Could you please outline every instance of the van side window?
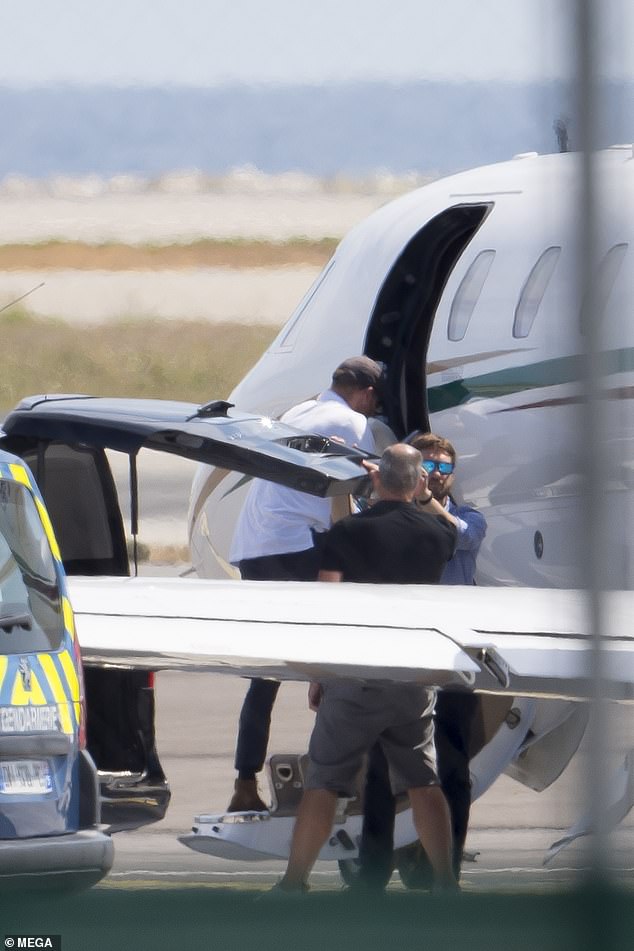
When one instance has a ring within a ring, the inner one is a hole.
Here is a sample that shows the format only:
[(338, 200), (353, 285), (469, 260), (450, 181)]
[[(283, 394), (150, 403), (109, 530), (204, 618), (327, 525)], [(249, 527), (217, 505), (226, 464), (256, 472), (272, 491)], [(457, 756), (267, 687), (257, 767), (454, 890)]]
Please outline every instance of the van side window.
[(480, 252), (469, 267), (460, 284), (452, 302), (448, 325), (448, 338), (453, 341), (462, 340), (467, 330), (471, 317), (481, 293), (495, 256), (495, 250), (489, 249)]
[(540, 256), (531, 271), (521, 291), (518, 303), (515, 312), (512, 335), (516, 338), (524, 338), (529, 335), (548, 285), (553, 274), (561, 252), (561, 247), (553, 246), (546, 249)]

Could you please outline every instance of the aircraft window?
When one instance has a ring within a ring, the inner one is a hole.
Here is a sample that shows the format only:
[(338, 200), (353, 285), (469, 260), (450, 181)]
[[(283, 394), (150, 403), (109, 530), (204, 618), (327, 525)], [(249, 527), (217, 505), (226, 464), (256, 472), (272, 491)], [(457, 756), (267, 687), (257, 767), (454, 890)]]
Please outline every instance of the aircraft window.
[(295, 312), (269, 347), (269, 352), (292, 349), (294, 345), (298, 330), (301, 323), (301, 319), (315, 294), (322, 285), (335, 264), (334, 256), (322, 271), (300, 302)]
[(483, 288), (495, 255), (495, 250), (484, 250), (477, 255), (462, 280), (451, 305), (448, 327), (448, 336), (450, 340), (456, 341), (462, 340), (467, 330), (472, 315)]
[[(595, 289), (594, 305), (595, 320), (602, 320), (613, 288), (619, 273), (629, 244), (623, 243), (615, 245), (608, 250), (598, 265), (594, 287)], [(581, 313), (581, 326), (582, 334), (585, 330), (585, 322), (588, 318), (587, 309), (587, 302), (584, 302)]]
[(525, 338), (529, 334), (560, 255), (562, 249), (556, 245), (548, 248), (541, 254), (529, 275), (522, 289), (515, 313), (513, 328), (513, 336), (517, 338)]

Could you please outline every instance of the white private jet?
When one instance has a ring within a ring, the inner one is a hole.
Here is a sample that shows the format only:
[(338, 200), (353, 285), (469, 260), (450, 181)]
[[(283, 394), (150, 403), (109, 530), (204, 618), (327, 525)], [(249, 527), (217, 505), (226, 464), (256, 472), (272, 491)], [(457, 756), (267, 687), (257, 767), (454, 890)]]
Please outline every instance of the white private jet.
[[(574, 589), (580, 584), (579, 551), (584, 542), (580, 453), (596, 449), (583, 444), (582, 368), (584, 303), (579, 294), (578, 258), (582, 178), (579, 154), (526, 155), (503, 164), (473, 170), (430, 184), (383, 207), (354, 229), (344, 240), (270, 347), (229, 398), (239, 406), (276, 415), (325, 388), (332, 368), (348, 355), (364, 352), (385, 364), (388, 381), (384, 420), (400, 438), (415, 429), (432, 430), (450, 438), (459, 449), (459, 491), (486, 516), (489, 529), (478, 559), (479, 583), (493, 589), (419, 593), (418, 623), (442, 632), (474, 658), (464, 627), (505, 643), (488, 668), (504, 685), (510, 667), (519, 675), (518, 655), (508, 654), (531, 631), (531, 662), (541, 666), (542, 685), (515, 682), (515, 699), (506, 704), (490, 699), (481, 738), (471, 763), (474, 797), (480, 796), (503, 770), (535, 789), (545, 789), (565, 768), (583, 736), (587, 719), (586, 706), (559, 700), (526, 699), (529, 693), (569, 696), (580, 689), (554, 683), (561, 663), (570, 673), (572, 656), (563, 645), (568, 634), (590, 632), (581, 610), (573, 622), (572, 601), (579, 607), (583, 597), (551, 589)], [(612, 542), (608, 574), (612, 588), (629, 589), (633, 580), (631, 544), (634, 425), (632, 405), (634, 267), (634, 148), (629, 144), (608, 149), (595, 156), (599, 206), (594, 320), (602, 325), (605, 479), (599, 490), (608, 494), (605, 530)], [(234, 473), (202, 466), (194, 479), (189, 510), (192, 559), (200, 577), (218, 578), (233, 573), (227, 559), (233, 527), (248, 480)], [(260, 823), (255, 831), (216, 816), (199, 816), (189, 846), (235, 856), (260, 851), (286, 855), (287, 837), (281, 835), (275, 851), (270, 825)], [(283, 819), (282, 792), (297, 785), (298, 765), (285, 756), (271, 764), (274, 813)], [(362, 596), (327, 594), (352, 607), (351, 618), (364, 619), (376, 638), (386, 636)], [(328, 858), (354, 857), (359, 827), (349, 823), (341, 840), (332, 840)], [(632, 628), (627, 609), (612, 631), (630, 653)], [(442, 682), (441, 661), (430, 662), (433, 673), (415, 664), (418, 678)], [(391, 617), (403, 618), (403, 594), (391, 592)], [(323, 619), (325, 593), (320, 589), (314, 615)], [(406, 821), (396, 845), (414, 834)], [(520, 585), (546, 590), (528, 592), (507, 587)], [(577, 662), (584, 640), (574, 639)], [(431, 622), (430, 601), (440, 609)], [(486, 649), (477, 663), (486, 666)]]
[[(271, 347), (230, 397), (246, 413), (235, 415), (222, 400), (204, 407), (120, 400), (104, 405), (71, 397), (29, 399), (5, 420), (9, 448), (27, 459), (43, 490), (69, 573), (124, 575), (128, 570), (120, 515), (103, 449), (129, 452), (133, 524), (137, 516), (135, 456), (144, 445), (204, 462), (193, 483), (190, 514), (191, 550), (199, 579), (70, 578), (78, 628), (94, 699), (97, 760), (114, 827), (138, 824), (134, 817), (116, 815), (115, 805), (134, 811), (134, 794), (147, 805), (165, 783), (154, 745), (152, 712), (138, 725), (136, 695), (121, 716), (124, 727), (114, 743), (103, 711), (116, 673), (126, 680), (114, 690), (122, 704), (129, 686), (145, 690), (147, 670), (196, 669), (309, 681), (333, 677), (390, 678), (481, 691), (487, 698), (471, 764), (474, 799), (504, 771), (537, 791), (553, 783), (574, 755), (586, 729), (592, 685), (588, 656), (593, 632), (574, 562), (582, 531), (578, 426), (583, 417), (580, 364), (583, 345), (575, 268), (579, 156), (529, 156), (439, 181), (384, 207), (350, 233)], [(240, 582), (227, 576), (229, 539), (249, 476), (265, 476), (322, 494), (359, 490), (358, 458), (322, 441), (287, 432), (273, 418), (326, 386), (334, 365), (360, 351), (386, 363), (386, 421), (397, 436), (429, 427), (454, 441), (460, 454), (460, 489), (486, 516), (489, 530), (479, 559), (480, 587), (465, 589)], [(610, 567), (614, 590), (605, 595), (605, 696), (618, 702), (634, 700), (633, 605), (628, 527), (632, 522), (632, 322), (624, 318), (632, 300), (632, 146), (609, 149), (597, 156), (602, 211), (595, 318), (604, 324), (605, 490), (611, 500), (606, 527), (614, 542)], [(272, 757), (273, 807), (269, 814), (200, 816), (185, 844), (204, 852), (247, 859), (286, 856), (301, 773), (300, 757)], [(321, 857), (349, 863), (357, 854), (361, 817), (348, 808)], [(632, 805), (631, 757), (621, 771), (612, 815), (619, 817)], [(414, 840), (407, 809), (398, 817), (395, 845)], [(143, 741), (130, 750), (130, 735)]]
[[(488, 518), (487, 536), (479, 557), (479, 581), (484, 584), (566, 588), (580, 585), (575, 552), (584, 535), (579, 516), (581, 453), (590, 451), (578, 435), (583, 423), (581, 378), (584, 341), (577, 266), (582, 189), (580, 155), (569, 153), (543, 156), (528, 155), (433, 182), (384, 206), (350, 232), (267, 351), (229, 397), (239, 408), (278, 416), (296, 402), (313, 397), (328, 384), (332, 369), (348, 355), (363, 352), (386, 365), (389, 391), (384, 405), (386, 421), (399, 438), (417, 429), (438, 431), (456, 444), (460, 459), (459, 489)], [(596, 156), (600, 203), (595, 315), (603, 328), (606, 463), (604, 488), (616, 502), (606, 532), (616, 541), (609, 573), (614, 587), (631, 587), (634, 572), (622, 525), (632, 513), (632, 472), (634, 432), (632, 405), (634, 266), (634, 145), (607, 149)], [(202, 577), (225, 577), (234, 518), (244, 481), (239, 475), (202, 468), (193, 483), (190, 512), (190, 535), (194, 565)]]

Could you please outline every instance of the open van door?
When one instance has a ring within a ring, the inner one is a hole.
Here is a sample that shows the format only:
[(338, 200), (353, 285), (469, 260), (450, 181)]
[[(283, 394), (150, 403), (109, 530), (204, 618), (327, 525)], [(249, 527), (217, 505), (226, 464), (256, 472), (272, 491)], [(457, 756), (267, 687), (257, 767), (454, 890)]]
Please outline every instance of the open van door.
[[(363, 491), (369, 480), (360, 463), (366, 454), (315, 435), (307, 435), (266, 417), (238, 412), (223, 400), (201, 406), (172, 401), (117, 399), (67, 395), (27, 397), (5, 418), (0, 446), (22, 457), (33, 471), (45, 499), (68, 575), (129, 576), (130, 565), (120, 502), (107, 454), (109, 448), (129, 455), (130, 531), (134, 540), (138, 533), (139, 490), (136, 466), (139, 451), (146, 447), (267, 479), (322, 497)], [(88, 748), (99, 770), (103, 820), (113, 831), (132, 828), (164, 818), (169, 801), (170, 790), (156, 750), (154, 722), (155, 704), (152, 672), (130, 669), (98, 669), (85, 666)]]

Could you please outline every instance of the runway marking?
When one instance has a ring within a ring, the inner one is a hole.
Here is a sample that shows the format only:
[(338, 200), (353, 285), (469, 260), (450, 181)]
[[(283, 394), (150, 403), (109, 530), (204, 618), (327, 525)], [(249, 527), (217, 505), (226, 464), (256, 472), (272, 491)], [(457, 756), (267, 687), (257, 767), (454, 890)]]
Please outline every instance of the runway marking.
[[(181, 870), (141, 870), (130, 870), (110, 873), (107, 879), (118, 878), (122, 879), (131, 876), (148, 876), (155, 877), (170, 876), (181, 877), (188, 876), (240, 878), (249, 877), (278, 877), (281, 872), (273, 870), (250, 871), (246, 870), (234, 871), (213, 871), (209, 872)], [(337, 870), (311, 872), (311, 878), (327, 878), (338, 874)]]
[[(280, 878), (280, 871), (249, 871), (245, 870), (220, 872), (156, 871), (147, 869), (111, 873), (107, 878), (97, 885), (97, 889), (117, 890), (188, 889), (225, 889), (249, 891), (261, 891), (268, 888)], [(504, 893), (516, 893), (532, 889), (547, 890), (561, 885), (562, 879), (567, 883), (572, 884), (580, 879), (588, 870), (569, 866), (553, 869), (516, 866), (495, 868), (471, 868), (462, 872), (462, 887), (471, 894), (486, 891)], [(336, 870), (324, 871), (315, 871), (311, 874), (312, 890), (317, 891), (337, 892), (345, 890)], [(630, 866), (612, 870), (618, 876), (619, 886), (628, 890), (634, 888), (634, 882), (626, 877), (634, 873), (634, 867)], [(388, 887), (388, 892), (404, 892), (408, 891), (395, 873)], [(502, 875), (509, 880), (499, 880)]]
[[(524, 873), (548, 875), (567, 873), (582, 874), (590, 871), (589, 867), (576, 867), (544, 868), (523, 867), (482, 868), (470, 869), (463, 870), (462, 876), (507, 873), (511, 874)], [(623, 867), (619, 866), (610, 870), (616, 873), (634, 872), (634, 867)]]
[[(149, 870), (132, 872), (113, 873), (96, 885), (95, 889), (110, 890), (139, 890), (166, 889), (170, 890), (183, 889), (209, 889), (222, 888), (241, 889), (247, 891), (259, 891), (270, 888), (280, 877), (280, 872), (262, 873), (253, 872), (197, 873), (196, 879), (190, 880), (184, 878), (192, 873), (184, 872), (154, 872)], [(311, 891), (341, 891), (344, 887), (335, 872), (327, 873), (311, 874)], [(314, 880), (320, 878), (331, 878), (333, 881), (314, 885)], [(250, 875), (253, 881), (245, 881)]]
[[(244, 870), (233, 872), (205, 872), (197, 870), (193, 871), (147, 870), (131, 870), (123, 872), (111, 872), (107, 880), (132, 878), (139, 876), (159, 878), (164, 877), (175, 877), (179, 878), (190, 877), (215, 879), (222, 878), (228, 879), (278, 877), (280, 871), (248, 871)], [(463, 870), (462, 876), (500, 874), (504, 873), (511, 874), (523, 873), (550, 876), (566, 873), (574, 873), (579, 874), (589, 871), (589, 868), (570, 866), (554, 868), (512, 866), (511, 867), (492, 867), (470, 868)], [(311, 878), (331, 878), (339, 873), (335, 870), (328, 872), (311, 872)], [(634, 866), (619, 866), (612, 869), (615, 873), (634, 872)]]

